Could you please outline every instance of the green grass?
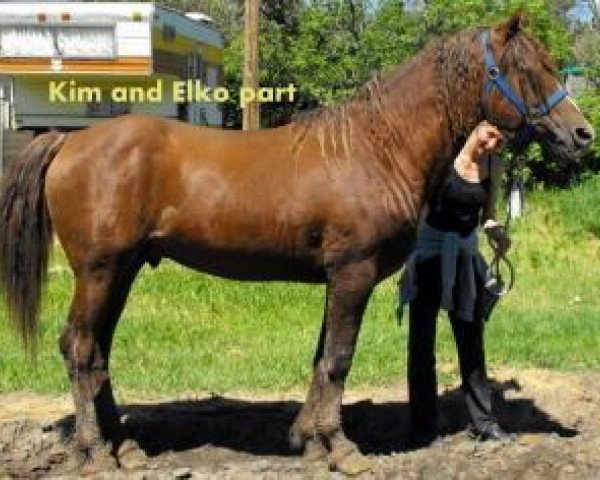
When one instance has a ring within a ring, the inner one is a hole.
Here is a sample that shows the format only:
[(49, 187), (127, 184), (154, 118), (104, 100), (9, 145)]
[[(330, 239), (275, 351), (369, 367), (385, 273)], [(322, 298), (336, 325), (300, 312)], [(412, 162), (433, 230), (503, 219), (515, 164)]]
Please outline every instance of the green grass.
[[(135, 285), (117, 331), (112, 363), (115, 386), (125, 395), (143, 395), (198, 391), (264, 390), (279, 391), (305, 387), (309, 381), (311, 361), (319, 330), (322, 313), (324, 287), (278, 283), (241, 283), (215, 279), (164, 261), (157, 270), (145, 268)], [(600, 369), (600, 175), (569, 191), (537, 192), (529, 197), (527, 216), (515, 224), (513, 258), (518, 275), (515, 290), (501, 302), (487, 329), (487, 352), (491, 365), (579, 370)], [(50, 272), (50, 281), (43, 309), (40, 351), (36, 365), (28, 362), (15, 335), (8, 328), (4, 311), (0, 312), (0, 391), (29, 390), (54, 393), (67, 391), (66, 373), (56, 345), (67, 312), (71, 291), (71, 276), (61, 252), (57, 249)], [(404, 380), (406, 359), (406, 325), (398, 327), (393, 313), (396, 277), (378, 286), (367, 310), (349, 385), (389, 384)], [(446, 365), (442, 381), (453, 380), (456, 355), (447, 321), (441, 319), (438, 340), (438, 362)]]

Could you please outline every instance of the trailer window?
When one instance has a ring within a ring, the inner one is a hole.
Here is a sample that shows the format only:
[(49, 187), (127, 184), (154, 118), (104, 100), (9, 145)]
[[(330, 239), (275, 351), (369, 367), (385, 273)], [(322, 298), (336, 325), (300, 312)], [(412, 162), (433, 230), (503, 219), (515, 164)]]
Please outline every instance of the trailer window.
[(115, 36), (115, 31), (113, 26), (99, 27), (69, 27), (47, 26), (1, 26), (0, 31), (0, 57), (41, 57), (64, 58), (111, 58), (116, 55)]
[(8, 26), (2, 26), (0, 29), (0, 55), (3, 57), (47, 57), (54, 56), (55, 52), (54, 40), (51, 29), (29, 26), (16, 27)]
[(67, 27), (67, 28), (56, 28), (56, 47), (59, 56), (69, 58), (77, 57), (80, 58), (110, 58), (115, 56), (115, 46), (114, 29), (111, 27)]

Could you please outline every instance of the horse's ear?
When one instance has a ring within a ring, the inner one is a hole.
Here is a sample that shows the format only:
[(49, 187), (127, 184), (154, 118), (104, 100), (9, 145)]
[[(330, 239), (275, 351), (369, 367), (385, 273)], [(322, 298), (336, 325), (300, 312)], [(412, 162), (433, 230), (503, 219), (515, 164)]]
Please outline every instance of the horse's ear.
[(494, 29), (494, 33), (497, 38), (504, 43), (508, 42), (512, 38), (527, 27), (528, 23), (528, 19), (526, 15), (522, 12), (518, 12), (511, 16), (509, 20), (498, 25)]

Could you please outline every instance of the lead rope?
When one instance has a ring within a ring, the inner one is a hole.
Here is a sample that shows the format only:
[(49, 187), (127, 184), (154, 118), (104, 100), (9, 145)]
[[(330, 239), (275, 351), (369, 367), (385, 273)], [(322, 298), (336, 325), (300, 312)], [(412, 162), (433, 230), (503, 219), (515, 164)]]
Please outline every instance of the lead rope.
[[(498, 245), (488, 237), (488, 242), (494, 254), (487, 270), (485, 288), (496, 295), (501, 297), (509, 293), (513, 288), (515, 281), (515, 273), (514, 266), (505, 253), (500, 250)], [(525, 158), (523, 154), (518, 154), (513, 165), (510, 167), (510, 175), (511, 185), (510, 192), (513, 192), (516, 188), (520, 193), (521, 200), (523, 196), (523, 189), (522, 172), (525, 162)], [(507, 215), (504, 226), (505, 231), (508, 236), (512, 218), (512, 200), (509, 193), (507, 205)], [(504, 280), (500, 270), (503, 263), (508, 271), (508, 281)]]

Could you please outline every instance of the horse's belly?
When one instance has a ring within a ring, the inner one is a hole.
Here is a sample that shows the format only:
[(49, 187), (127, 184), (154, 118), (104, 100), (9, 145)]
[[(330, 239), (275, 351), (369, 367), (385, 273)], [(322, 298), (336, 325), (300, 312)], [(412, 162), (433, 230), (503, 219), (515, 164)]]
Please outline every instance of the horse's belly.
[(267, 281), (273, 280), (306, 282), (311, 283), (321, 283), (325, 281), (325, 271), (323, 267), (308, 259), (300, 259), (272, 253), (244, 252), (233, 250), (213, 248), (202, 245), (185, 244), (172, 241), (160, 245), (157, 256), (169, 258), (187, 267), (220, 277), (238, 280)]

